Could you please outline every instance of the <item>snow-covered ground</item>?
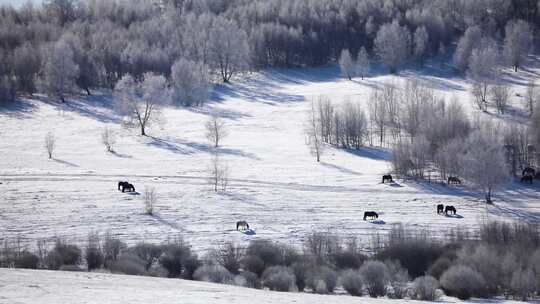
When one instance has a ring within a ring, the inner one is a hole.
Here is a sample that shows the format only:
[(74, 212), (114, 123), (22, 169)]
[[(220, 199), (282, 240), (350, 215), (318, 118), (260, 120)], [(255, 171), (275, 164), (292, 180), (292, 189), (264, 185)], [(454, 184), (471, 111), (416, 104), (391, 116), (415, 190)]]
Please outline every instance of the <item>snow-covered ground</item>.
[[(136, 276), (116, 275), (97, 273), (30, 270), (0, 269), (0, 304), (32, 304), (36, 303), (49, 304), (107, 303), (124, 304), (145, 304), (149, 303), (160, 304), (180, 303), (187, 304), (210, 303), (217, 304), (242, 303), (273, 304), (293, 303), (302, 304), (324, 304), (336, 301), (345, 304), (364, 303), (368, 304), (417, 303), (426, 303), (421, 301), (403, 300), (394, 300), (382, 298), (375, 299), (367, 297), (354, 297), (343, 294), (339, 295), (318, 295), (307, 293), (287, 293), (267, 291), (232, 286), (185, 280)], [(455, 298), (443, 297), (444, 303), (462, 303)], [(487, 300), (493, 303), (518, 303), (513, 301), (493, 300)], [(486, 300), (471, 300), (466, 303), (486, 303)]]
[[(142, 241), (158, 242), (181, 235), (200, 251), (229, 240), (244, 244), (252, 238), (268, 238), (298, 245), (306, 234), (314, 230), (330, 230), (340, 233), (366, 236), (375, 231), (388, 230), (394, 222), (431, 229), (434, 234), (446, 234), (453, 228), (476, 229), (482, 220), (493, 219), (540, 220), (540, 187), (513, 183), (495, 196), (496, 204), (486, 209), (479, 194), (465, 187), (447, 186), (398, 180), (396, 184), (381, 184), (381, 176), (390, 170), (390, 152), (385, 148), (371, 147), (355, 151), (328, 148), (320, 163), (316, 162), (305, 145), (304, 122), (310, 98), (323, 94), (338, 102), (346, 99), (366, 105), (371, 89), (387, 81), (399, 82), (406, 78), (419, 77), (440, 94), (450, 98), (453, 94), (476, 116), (468, 91), (469, 82), (435, 67), (427, 68), (424, 72), (404, 71), (398, 76), (377, 74), (365, 80), (348, 81), (340, 78), (337, 68), (330, 67), (317, 69), (271, 70), (255, 74), (249, 78), (216, 89), (209, 104), (201, 108), (167, 108), (164, 112), (165, 122), (148, 130), (149, 137), (141, 137), (135, 129), (122, 129), (120, 118), (112, 112), (110, 95), (106, 93), (74, 98), (64, 105), (38, 97), (0, 111), (0, 238), (19, 238), (30, 244), (39, 239), (60, 236), (76, 242), (85, 242), (88, 232), (110, 232), (131, 243)], [(205, 137), (204, 125), (213, 109), (220, 109), (230, 132), (219, 151), (229, 165), (231, 181), (227, 193), (214, 193), (207, 179), (212, 150)], [(146, 186), (155, 186), (159, 194), (155, 216), (145, 215), (141, 195), (122, 193), (116, 190), (118, 180), (129, 180), (141, 194)], [(501, 117), (494, 114), (479, 114), (503, 121), (524, 122), (522, 101), (514, 95), (509, 113)], [(100, 135), (106, 125), (120, 134), (114, 154), (105, 152)], [(515, 93), (523, 93), (528, 77), (538, 77), (538, 70), (532, 69), (508, 77)], [(44, 136), (50, 130), (56, 135), (58, 147), (53, 160), (47, 159), (44, 147)], [(435, 206), (439, 203), (457, 206), (458, 217), (437, 216)], [(255, 231), (255, 235), (245, 235), (234, 230), (237, 220), (246, 220)], [(374, 223), (361, 220), (365, 210), (379, 211), (381, 221)]]

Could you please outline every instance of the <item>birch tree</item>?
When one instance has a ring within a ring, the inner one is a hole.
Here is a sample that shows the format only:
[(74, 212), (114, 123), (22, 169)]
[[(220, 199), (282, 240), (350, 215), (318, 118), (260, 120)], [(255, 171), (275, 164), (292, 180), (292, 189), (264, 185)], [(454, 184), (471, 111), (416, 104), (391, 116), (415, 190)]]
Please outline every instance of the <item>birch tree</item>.
[(75, 82), (79, 73), (79, 69), (74, 60), (74, 54), (69, 44), (62, 40), (58, 41), (45, 50), (45, 59), (42, 73), (43, 75), (43, 84), (45, 92), (51, 97), (59, 98), (61, 102), (65, 102), (65, 95), (74, 91), (76, 87)]
[(395, 73), (397, 69), (405, 60), (408, 56), (411, 43), (411, 39), (409, 31), (405, 26), (400, 26), (396, 20), (391, 23), (383, 24), (377, 33), (377, 35), (374, 41), (376, 53), (381, 59), (384, 65), (388, 67), (391, 73)]
[(342, 75), (352, 81), (352, 77), (355, 76), (354, 73), (355, 71), (354, 62), (348, 49), (343, 49), (340, 56), (339, 60), (339, 64), (341, 71)]
[(136, 82), (132, 76), (127, 74), (119, 81), (115, 87), (114, 94), (115, 104), (117, 109), (121, 114), (125, 115), (135, 122), (139, 127), (142, 136), (146, 136), (146, 129), (150, 123), (156, 121), (159, 117), (160, 111), (162, 106), (168, 103), (169, 96), (166, 81), (163, 76), (147, 73), (146, 72), (141, 83)]
[(533, 40), (533, 36), (531, 26), (526, 21), (520, 20), (508, 22), (505, 28), (504, 52), (504, 56), (508, 64), (512, 66), (516, 72), (523, 62), (531, 49)]
[(362, 80), (364, 79), (364, 75), (365, 77), (369, 71), (370, 65), (370, 63), (368, 55), (365, 48), (363, 47), (362, 47), (359, 52), (357, 56), (356, 65), (357, 71), (357, 75), (360, 75)]
[(469, 66), (468, 75), (474, 81), (473, 86), (472, 93), (480, 110), (487, 111), (487, 99), (490, 87), (492, 85), (497, 74), (498, 66), (498, 52), (496, 46), (491, 43), (486, 43), (485, 46), (474, 49), (469, 60)]
[(206, 129), (206, 137), (215, 149), (218, 147), (222, 139), (228, 135), (228, 131), (226, 127), (225, 121), (220, 117), (218, 112), (213, 112), (208, 120), (205, 125)]
[(308, 113), (305, 128), (306, 143), (309, 148), (312, 155), (316, 157), (317, 162), (320, 162), (321, 157), (324, 152), (324, 144), (321, 135), (322, 124), (315, 105), (315, 103), (312, 99)]
[(420, 66), (423, 66), (425, 58), (425, 55), (427, 51), (429, 40), (429, 36), (425, 26), (420, 26), (422, 27), (418, 27), (414, 33), (413, 41), (414, 45), (413, 53), (416, 58), (420, 63)]

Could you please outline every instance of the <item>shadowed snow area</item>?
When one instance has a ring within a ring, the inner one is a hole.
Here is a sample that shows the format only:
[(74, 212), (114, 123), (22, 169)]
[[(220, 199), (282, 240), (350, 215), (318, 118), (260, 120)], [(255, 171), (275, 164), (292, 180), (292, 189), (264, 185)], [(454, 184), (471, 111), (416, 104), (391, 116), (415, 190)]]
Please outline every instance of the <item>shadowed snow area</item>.
[[(358, 150), (327, 149), (320, 164), (316, 162), (305, 145), (304, 122), (310, 99), (324, 95), (337, 102), (348, 100), (366, 105), (371, 89), (389, 81), (398, 82), (418, 76), (443, 97), (456, 96), (473, 115), (476, 111), (470, 101), (468, 81), (428, 65), (423, 72), (404, 71), (401, 75), (375, 75), (365, 80), (344, 81), (335, 67), (314, 69), (272, 69), (254, 75), (248, 79), (218, 86), (212, 94), (212, 100), (202, 108), (168, 108), (164, 110), (162, 123), (151, 126), (148, 137), (140, 137), (136, 129), (121, 128), (121, 119), (113, 111), (109, 93), (72, 98), (64, 105), (40, 97), (0, 110), (0, 239), (21, 237), (23, 242), (34, 244), (35, 240), (59, 236), (75, 242), (85, 243), (89, 231), (111, 232), (129, 243), (142, 241), (157, 242), (182, 234), (197, 250), (205, 250), (227, 240), (243, 243), (255, 238), (267, 238), (292, 244), (300, 244), (304, 236), (315, 229), (366, 236), (376, 231), (387, 231), (395, 222), (432, 229), (434, 234), (445, 235), (453, 228), (476, 229), (481, 221), (489, 219), (515, 219), (526, 221), (540, 220), (540, 197), (537, 184), (530, 186), (514, 183), (494, 196), (495, 205), (486, 207), (477, 193), (463, 186), (447, 186), (422, 182), (397, 180), (395, 184), (381, 184), (381, 176), (390, 170), (390, 150), (379, 147), (368, 147)], [(205, 123), (213, 110), (220, 110), (230, 134), (218, 150), (231, 169), (228, 192), (214, 193), (207, 180), (213, 150), (205, 137)], [(116, 191), (119, 180), (129, 180), (141, 194), (146, 186), (154, 186), (159, 194), (154, 216), (145, 215), (142, 195), (133, 195)], [(107, 126), (119, 134), (114, 153), (107, 153), (101, 142), (101, 132)], [(537, 70), (528, 70), (507, 77), (515, 92), (524, 93), (526, 78)], [(43, 137), (50, 131), (58, 138), (53, 160), (47, 159)], [(458, 216), (437, 215), (435, 206), (440, 203), (456, 206)], [(245, 219), (256, 233), (241, 233), (235, 230), (235, 222)], [(375, 211), (382, 215), (377, 222), (362, 221), (363, 211)], [(509, 115), (482, 114), (500, 121), (511, 119)], [(514, 96), (510, 105), (518, 106), (523, 101)]]
[[(309, 304), (324, 304), (332, 302), (337, 302), (347, 304), (365, 303), (370, 304), (400, 303), (405, 300), (394, 300), (382, 298), (375, 299), (367, 297), (352, 297), (344, 294), (338, 295), (318, 295), (307, 293), (273, 292), (219, 284), (173, 279), (91, 273), (83, 273), (41, 270), (37, 271), (27, 270), (0, 269), (0, 304), (13, 304), (11, 303), (28, 304), (38, 303), (47, 304), (111, 303), (129, 304), (167, 304), (172, 303), (195, 304), (203, 303), (224, 304), (234, 303), (239, 304), (279, 304), (286, 303)], [(462, 303), (454, 298), (445, 297), (441, 300), (445, 303)], [(491, 303), (519, 303), (514, 301), (494, 300), (487, 300)], [(486, 303), (485, 299), (477, 302), (473, 299), (465, 303)], [(412, 300), (406, 300), (407, 303), (426, 303)]]

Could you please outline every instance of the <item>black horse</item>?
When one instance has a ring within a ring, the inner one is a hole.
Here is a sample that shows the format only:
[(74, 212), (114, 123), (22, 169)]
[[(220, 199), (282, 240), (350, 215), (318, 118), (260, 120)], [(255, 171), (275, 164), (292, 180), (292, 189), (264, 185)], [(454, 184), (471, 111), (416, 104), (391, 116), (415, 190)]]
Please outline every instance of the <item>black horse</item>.
[(386, 181), (388, 181), (392, 183), (393, 181), (393, 179), (391, 175), (389, 174), (387, 175), (383, 175), (382, 180), (383, 185)]
[(449, 184), (461, 184), (461, 180), (457, 177), (453, 176), (449, 176), (447, 182)]
[(376, 212), (372, 211), (366, 211), (364, 214), (363, 220), (365, 221), (367, 218), (368, 217), (372, 218), (370, 219), (376, 218), (374, 219), (378, 219), (378, 214)]
[(528, 182), (531, 184), (533, 183), (533, 176), (531, 175), (527, 175), (520, 178), (522, 179), (519, 181), (523, 182), (521, 183)]
[(438, 204), (437, 207), (437, 214), (443, 213), (444, 211), (444, 205), (442, 204)]
[(535, 169), (530, 167), (525, 167), (527, 168), (524, 168), (522, 172), (522, 176), (535, 176), (536, 174), (536, 173)]
[(237, 221), (236, 224), (236, 229), (238, 232), (239, 228), (242, 230), (248, 230), (250, 229), (249, 224), (245, 221)]
[(457, 212), (455, 207), (453, 206), (446, 206), (444, 211), (447, 216), (449, 212), (453, 213), (454, 216), (456, 213)]
[(123, 192), (135, 192), (135, 188), (134, 185), (126, 181), (120, 181), (118, 184), (118, 190), (121, 190)]

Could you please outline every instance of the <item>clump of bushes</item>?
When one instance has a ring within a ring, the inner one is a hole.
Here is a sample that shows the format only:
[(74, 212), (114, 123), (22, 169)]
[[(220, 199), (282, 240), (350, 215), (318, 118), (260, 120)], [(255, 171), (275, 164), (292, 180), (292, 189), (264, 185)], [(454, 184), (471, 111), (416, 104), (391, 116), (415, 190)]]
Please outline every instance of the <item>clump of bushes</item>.
[(230, 284), (234, 282), (234, 276), (226, 269), (220, 265), (212, 264), (210, 265), (204, 265), (200, 267), (194, 272), (193, 276), (194, 280), (225, 284)]
[(46, 259), (46, 264), (48, 269), (57, 270), (63, 265), (76, 265), (80, 262), (81, 258), (81, 249), (75, 245), (69, 244), (62, 240), (57, 240), (53, 249), (53, 250), (48, 253)]
[(281, 266), (271, 266), (265, 270), (262, 276), (263, 285), (271, 290), (284, 292), (296, 290), (295, 280), (296, 282), (295, 276), (293, 272), (289, 267)]
[(145, 262), (135, 255), (131, 254), (124, 254), (119, 256), (116, 260), (112, 261), (108, 266), (108, 269), (113, 273), (117, 273), (131, 275), (146, 275), (147, 273), (145, 267)]
[(363, 278), (361, 274), (356, 270), (351, 270), (351, 269), (343, 272), (340, 278), (340, 282), (343, 287), (350, 295), (355, 296), (362, 296), (363, 292)]
[(440, 282), (444, 290), (448, 295), (455, 296), (463, 301), (473, 296), (482, 296), (484, 287), (486, 283), (482, 275), (468, 266), (460, 265), (450, 267), (447, 271), (445, 271), (441, 277)]
[(307, 281), (307, 286), (315, 292), (319, 294), (325, 294), (333, 292), (337, 284), (337, 275), (335, 271), (326, 266), (319, 266), (312, 269), (308, 272)]
[(191, 250), (190, 246), (181, 239), (179, 239), (171, 243), (162, 246), (163, 252), (159, 259), (160, 265), (168, 271), (168, 277), (182, 278), (187, 279), (193, 279), (193, 274), (200, 265), (200, 263), (196, 255)]
[(366, 289), (371, 297), (375, 297), (384, 296), (386, 293), (386, 287), (389, 280), (389, 275), (387, 266), (383, 262), (377, 261), (368, 261), (358, 270), (364, 279)]
[(439, 283), (435, 278), (429, 275), (425, 275), (427, 276), (422, 276), (415, 279), (412, 286), (410, 293), (410, 298), (425, 301), (435, 301), (439, 299), (441, 295), (438, 289)]

